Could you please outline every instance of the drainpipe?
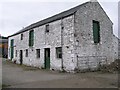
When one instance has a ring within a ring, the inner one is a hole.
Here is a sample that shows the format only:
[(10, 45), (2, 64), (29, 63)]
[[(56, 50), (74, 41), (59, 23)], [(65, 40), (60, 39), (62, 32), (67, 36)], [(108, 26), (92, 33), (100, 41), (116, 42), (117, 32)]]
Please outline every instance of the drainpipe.
[(63, 18), (61, 18), (61, 44), (62, 52), (61, 65), (62, 71), (64, 71), (63, 60), (63, 28), (64, 30), (63, 22)]

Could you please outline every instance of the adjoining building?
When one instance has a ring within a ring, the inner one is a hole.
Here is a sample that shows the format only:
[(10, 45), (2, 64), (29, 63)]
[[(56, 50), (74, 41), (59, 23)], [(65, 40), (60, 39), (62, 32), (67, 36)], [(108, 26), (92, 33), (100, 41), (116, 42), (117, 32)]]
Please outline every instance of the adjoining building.
[(6, 37), (0, 36), (0, 57), (7, 58), (8, 54), (8, 38)]
[(104, 64), (108, 64), (114, 61), (117, 57), (118, 50), (117, 45), (117, 38), (114, 38), (113, 33), (113, 24), (112, 22), (98, 2), (91, 2), (89, 1), (78, 6), (58, 14), (38, 22), (34, 23), (29, 26), (10, 36), (9, 37), (8, 54), (8, 58), (14, 61), (19, 64), (25, 64), (25, 65), (54, 70), (64, 70), (68, 72), (74, 72), (77, 70), (84, 70), (88, 69), (91, 70), (95, 70), (100, 67), (99, 66)]

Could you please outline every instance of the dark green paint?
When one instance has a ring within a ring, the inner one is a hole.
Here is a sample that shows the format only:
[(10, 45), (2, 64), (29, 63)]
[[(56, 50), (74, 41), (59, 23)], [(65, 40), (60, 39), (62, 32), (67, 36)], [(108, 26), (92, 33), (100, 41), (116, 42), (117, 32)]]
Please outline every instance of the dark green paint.
[(11, 42), (11, 61), (14, 56), (14, 39), (12, 39)]
[(100, 26), (98, 21), (93, 21), (93, 35), (94, 43), (99, 43), (100, 41)]
[(45, 64), (44, 62), (45, 69), (49, 69), (50, 67), (50, 49), (49, 48), (45, 48)]
[(29, 33), (29, 46), (33, 46), (34, 44), (34, 30), (31, 30)]

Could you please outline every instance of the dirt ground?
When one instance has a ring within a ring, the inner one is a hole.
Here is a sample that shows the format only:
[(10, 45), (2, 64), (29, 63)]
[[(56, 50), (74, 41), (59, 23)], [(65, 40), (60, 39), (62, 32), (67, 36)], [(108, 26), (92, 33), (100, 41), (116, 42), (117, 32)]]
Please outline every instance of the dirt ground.
[(118, 86), (118, 74), (116, 73), (111, 73), (95, 72), (77, 73), (76, 74), (70, 73), (62, 73), (62, 72), (46, 70), (29, 67), (27, 67), (23, 65), (22, 66), (14, 64), (10, 62), (3, 60), (2, 65), (3, 63), (2, 72), (2, 84), (5, 89), (5, 87), (10, 88), (117, 88)]

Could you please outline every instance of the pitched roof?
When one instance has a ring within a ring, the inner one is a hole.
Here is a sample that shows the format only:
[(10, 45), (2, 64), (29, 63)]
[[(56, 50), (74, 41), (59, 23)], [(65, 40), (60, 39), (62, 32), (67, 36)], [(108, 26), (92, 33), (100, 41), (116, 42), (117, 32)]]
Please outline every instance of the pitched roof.
[[(15, 36), (16, 35), (24, 32), (32, 29), (39, 26), (49, 23), (53, 21), (55, 21), (63, 18), (69, 16), (73, 14), (82, 6), (86, 4), (91, 2), (92, 1), (87, 1), (89, 2), (86, 2), (82, 4), (68, 10), (55, 15), (45, 19), (32, 24), (28, 26), (17, 32), (12, 35), (11, 35), (7, 37)], [(102, 7), (101, 8), (104, 12), (111, 22), (112, 22)], [(99, 3), (98, 4), (101, 6)], [(96, 0), (96, 2), (97, 2), (97, 1)]]
[(28, 26), (14, 34), (7, 37), (10, 37), (21, 33), (32, 29), (33, 28), (43, 25), (49, 23), (53, 21), (55, 21), (68, 16), (74, 14), (81, 6), (86, 4), (90, 2), (85, 2), (87, 3), (84, 3), (80, 5), (75, 7), (68, 10), (55, 15), (51, 17), (45, 19), (32, 24)]

